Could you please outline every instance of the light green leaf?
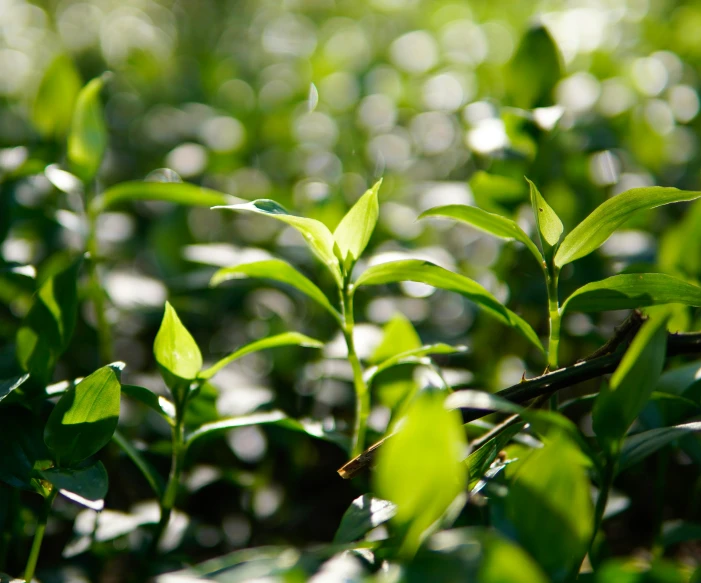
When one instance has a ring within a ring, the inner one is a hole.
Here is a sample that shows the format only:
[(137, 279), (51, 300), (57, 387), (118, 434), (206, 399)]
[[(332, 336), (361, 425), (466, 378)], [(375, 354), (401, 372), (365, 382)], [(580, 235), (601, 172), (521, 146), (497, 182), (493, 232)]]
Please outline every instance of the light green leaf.
[(399, 353), (383, 361), (379, 364), (373, 367), (367, 369), (365, 374), (366, 382), (370, 382), (380, 373), (394, 366), (409, 363), (420, 362), (421, 358), (433, 354), (453, 354), (467, 351), (467, 347), (463, 346), (453, 346), (442, 343), (427, 345)]
[(668, 317), (655, 317), (645, 322), (631, 343), (623, 358), (612, 376), (608, 385), (603, 385), (594, 405), (593, 412), (593, 427), (599, 443), (611, 452), (616, 452), (620, 440), (644, 407), (656, 385), (664, 366), (666, 350), (667, 335), (666, 324)]
[(355, 286), (388, 284), (404, 281), (413, 281), (422, 283), (461, 294), (485, 309), (488, 313), (507, 325), (515, 328), (543, 353), (543, 346), (534, 331), (524, 320), (504, 306), (491, 294), (479, 284), (466, 277), (447, 270), (430, 262), (421, 260), (401, 260), (372, 266), (362, 273), (356, 282)]
[(450, 409), (474, 409), (488, 411), (496, 411), (506, 413), (521, 413), (525, 410), (520, 406), (496, 395), (485, 391), (467, 389), (453, 392), (446, 399), (445, 406)]
[(497, 214), (487, 212), (479, 208), (465, 205), (448, 205), (431, 209), (421, 214), (418, 219), (429, 217), (442, 217), (455, 219), (468, 224), (475, 228), (505, 240), (514, 240), (523, 243), (541, 265), (544, 259), (537, 247), (524, 231), (513, 221)]
[(29, 379), (29, 374), (23, 375), (4, 380), (0, 380), (0, 401), (1, 401), (17, 388), (22, 385), (25, 381)]
[(359, 539), (372, 529), (389, 521), (396, 513), (396, 505), (391, 502), (377, 498), (369, 494), (364, 494), (354, 500), (343, 516), (333, 541), (335, 543), (349, 543)]
[(163, 491), (163, 481), (161, 477), (153, 467), (133, 445), (117, 430), (113, 435), (114, 441), (126, 454), (134, 463), (144, 476), (151, 487), (155, 495), (160, 498)]
[(64, 467), (73, 465), (96, 453), (110, 441), (117, 426), (120, 408), (120, 380), (114, 366), (106, 366), (97, 370), (63, 395), (51, 413), (45, 427), (44, 441), (55, 456), (59, 466)]
[(414, 555), (431, 525), (441, 518), (466, 485), (466, 469), (462, 462), (466, 443), (460, 415), (454, 411), (448, 411), (444, 406), (444, 394), (436, 391), (426, 391), (419, 395), (409, 408), (404, 422), (396, 434), (384, 444), (379, 451), (376, 471), (374, 475), (375, 491), (381, 498), (389, 500), (398, 506), (393, 520), (404, 534), (399, 553), (409, 558)]
[(701, 422), (696, 421), (669, 427), (657, 428), (642, 432), (628, 437), (623, 441), (617, 470), (620, 472), (636, 464), (665, 446), (676, 440), (686, 436), (693, 432), (701, 432)]
[(337, 310), (333, 307), (324, 293), (312, 282), (288, 263), (278, 259), (272, 259), (250, 263), (247, 263), (221, 269), (216, 272), (210, 281), (210, 285), (215, 286), (227, 280), (249, 277), (267, 279), (271, 279), (295, 288), (317, 302), (322, 306), (338, 320), (340, 316)]
[(632, 309), (649, 306), (676, 303), (694, 306), (701, 306), (701, 288), (665, 274), (657, 273), (636, 273), (634, 274), (619, 274), (600, 281), (587, 284), (577, 290), (563, 303), (562, 311), (571, 310), (583, 312), (595, 312), (613, 310)]
[(523, 201), (527, 196), (526, 188), (523, 182), (510, 177), (496, 174), (490, 174), (481, 170), (476, 172), (469, 180), (469, 185), (474, 197), (475, 202), (478, 206), (487, 210), (500, 210), (502, 204), (511, 205)]
[(379, 213), (378, 192), (382, 182), (381, 178), (361, 197), (342, 219), (333, 234), (334, 239), (340, 253), (340, 259), (344, 267), (352, 265), (361, 255), (368, 243), (376, 225)]
[(202, 367), (203, 362), (199, 348), (190, 333), (181, 322), (176, 312), (170, 304), (166, 301), (164, 316), (154, 343), (154, 355), (167, 385), (176, 396), (183, 390), (184, 385), (189, 385), (189, 381), (196, 379)]
[(307, 243), (312, 250), (331, 272), (340, 287), (343, 283), (338, 259), (334, 251), (335, 242), (334, 237), (328, 228), (321, 221), (289, 214), (283, 207), (273, 200), (265, 199), (260, 199), (248, 203), (224, 206), (216, 206), (212, 207), (238, 211), (246, 211), (264, 215), (281, 221), (291, 226), (301, 233)]
[(164, 418), (171, 426), (174, 422), (176, 413), (175, 406), (171, 401), (164, 397), (156, 394), (150, 390), (144, 387), (133, 385), (123, 384), (121, 388), (123, 394), (139, 401), (147, 406)]
[(103, 464), (98, 461), (84, 468), (52, 468), (38, 472), (42, 477), (50, 482), (58, 489), (60, 494), (77, 503), (99, 512), (104, 508), (104, 499), (108, 490), (108, 476)]
[(100, 93), (104, 84), (104, 77), (99, 77), (92, 80), (80, 91), (76, 103), (70, 132), (68, 136), (68, 145), (67, 156), (72, 172), (86, 182), (94, 178), (101, 164), (107, 144), (107, 131), (100, 99)]
[(563, 226), (561, 221), (553, 209), (549, 206), (533, 182), (526, 178), (530, 188), (531, 202), (543, 250), (546, 257), (552, 256), (553, 250), (558, 244), (563, 232)]
[(71, 59), (65, 55), (59, 55), (52, 62), (46, 70), (42, 78), (32, 106), (31, 118), (34, 125), (44, 137), (62, 139), (66, 134), (71, 124), (75, 103), (83, 83), (77, 70)]
[(293, 345), (306, 347), (319, 348), (324, 346), (323, 342), (317, 340), (296, 332), (289, 332), (280, 334), (253, 342), (237, 350), (226, 357), (220, 360), (214, 365), (203, 371), (197, 377), (203, 379), (208, 379), (212, 377), (223, 368), (235, 360), (253, 352), (281, 346), (286, 346)]
[(621, 226), (637, 212), (672, 203), (692, 200), (701, 197), (701, 192), (693, 191), (683, 191), (675, 188), (661, 187), (643, 187), (632, 189), (613, 197), (600, 205), (564, 238), (555, 256), (555, 263), (557, 267), (561, 267), (592, 252), (600, 246)]
[(177, 204), (206, 207), (217, 205), (230, 204), (234, 197), (217, 191), (189, 183), (179, 182), (131, 181), (120, 183), (107, 189), (100, 195), (94, 199), (91, 210), (96, 213), (102, 212), (119, 204), (136, 201), (162, 201)]
[(422, 344), (419, 336), (409, 319), (400, 312), (395, 312), (391, 319), (384, 325), (382, 340), (368, 359), (370, 363), (378, 364), (398, 354), (411, 350), (421, 348)]

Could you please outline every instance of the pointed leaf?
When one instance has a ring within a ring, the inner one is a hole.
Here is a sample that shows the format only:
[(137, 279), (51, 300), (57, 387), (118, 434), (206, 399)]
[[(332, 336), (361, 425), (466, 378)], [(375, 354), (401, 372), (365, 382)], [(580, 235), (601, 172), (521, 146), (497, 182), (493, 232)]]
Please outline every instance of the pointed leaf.
[(693, 191), (683, 191), (675, 188), (661, 187), (643, 187), (629, 190), (610, 199), (600, 205), (564, 238), (555, 256), (555, 263), (557, 267), (561, 267), (575, 260), (587, 255), (599, 247), (621, 226), (637, 212), (672, 203), (692, 200), (701, 197), (701, 192)]
[(600, 281), (590, 283), (578, 289), (563, 303), (562, 311), (569, 310), (584, 312), (595, 312), (613, 310), (632, 309), (649, 306), (676, 303), (694, 306), (701, 306), (701, 288), (665, 274), (657, 273), (635, 274), (616, 275)]
[(388, 322), (383, 326), (383, 338), (368, 360), (370, 363), (377, 364), (386, 360), (398, 354), (414, 349), (419, 349), (422, 345), (421, 340), (409, 319), (400, 312), (396, 312)]
[(446, 398), (445, 403), (446, 408), (453, 409), (471, 409), (509, 413), (521, 413), (525, 410), (520, 406), (496, 395), (485, 391), (467, 389), (453, 392)]
[(130, 397), (139, 401), (147, 406), (164, 418), (169, 424), (173, 424), (176, 414), (175, 406), (171, 401), (164, 397), (156, 394), (147, 388), (139, 386), (123, 384), (121, 387), (122, 393)]
[(593, 407), (593, 426), (599, 443), (611, 452), (616, 451), (618, 442), (625, 434), (630, 426), (642, 410), (655, 387), (664, 366), (666, 351), (667, 334), (666, 325), (668, 318), (659, 316), (645, 322), (633, 340), (607, 385), (603, 385)]
[(371, 530), (389, 521), (396, 513), (396, 505), (391, 502), (377, 498), (369, 494), (364, 494), (354, 500), (344, 514), (334, 537), (333, 543), (349, 543), (359, 539)]
[(466, 346), (453, 346), (442, 343), (427, 345), (399, 353), (383, 361), (379, 364), (366, 370), (366, 382), (371, 382), (374, 377), (391, 367), (407, 363), (420, 362), (422, 357), (434, 354), (454, 354), (468, 351)]
[(334, 239), (338, 247), (344, 265), (348, 262), (355, 262), (361, 255), (368, 243), (376, 225), (379, 213), (378, 192), (382, 183), (381, 179), (362, 196), (342, 219), (333, 234)]
[(4, 380), (0, 380), (0, 401), (1, 401), (17, 388), (22, 385), (25, 381), (29, 379), (29, 373), (24, 375), (15, 377), (10, 379)]
[(220, 360), (216, 364), (201, 372), (198, 378), (204, 379), (208, 379), (212, 377), (223, 368), (235, 360), (253, 352), (281, 346), (287, 346), (291, 345), (316, 348), (321, 348), (324, 346), (323, 342), (317, 340), (296, 332), (288, 332), (259, 340), (246, 345)]
[(151, 487), (155, 495), (160, 498), (163, 491), (163, 481), (161, 477), (153, 467), (133, 445), (117, 430), (116, 430), (112, 437), (115, 442), (126, 454), (134, 463), (144, 476)]
[(665, 446), (693, 432), (701, 432), (701, 422), (697, 421), (670, 427), (657, 428), (646, 431), (627, 437), (622, 444), (618, 467), (618, 471), (620, 472), (636, 464)]
[(72, 172), (86, 182), (92, 180), (96, 174), (101, 164), (107, 144), (107, 131), (100, 96), (104, 83), (104, 77), (99, 77), (90, 81), (79, 93), (76, 103), (70, 132), (68, 136), (68, 145), (67, 156)]
[(64, 468), (53, 468), (40, 471), (41, 476), (50, 482), (58, 489), (60, 494), (71, 500), (96, 511), (101, 511), (104, 507), (104, 499), (108, 490), (108, 475), (102, 463), (98, 461), (86, 467), (78, 469)]
[(210, 281), (210, 285), (215, 286), (225, 281), (248, 277), (270, 279), (292, 286), (318, 303), (329, 311), (337, 319), (341, 318), (324, 293), (312, 282), (288, 263), (278, 259), (271, 259), (251, 263), (247, 263), (221, 269), (216, 272)]
[(552, 256), (552, 248), (556, 247), (559, 242), (563, 232), (563, 225), (556, 213), (548, 204), (542, 196), (533, 182), (526, 178), (530, 188), (531, 202), (543, 250), (546, 257)]
[(307, 243), (312, 250), (331, 272), (339, 286), (343, 284), (338, 259), (334, 251), (335, 240), (328, 228), (321, 222), (313, 219), (291, 215), (280, 205), (275, 201), (267, 199), (260, 199), (249, 203), (225, 206), (218, 206), (212, 207), (240, 211), (246, 211), (264, 215), (281, 221), (291, 226), (301, 233)]
[(18, 406), (11, 405), (0, 408), (0, 423), (3, 439), (0, 449), (0, 481), (13, 487), (43, 493), (43, 489), (38, 480), (39, 476), (36, 471), (50, 467), (52, 463), (51, 456), (42, 438), (42, 421), (26, 409)]
[(32, 108), (31, 117), (34, 125), (44, 137), (52, 137), (60, 139), (66, 135), (72, 120), (75, 103), (83, 83), (73, 62), (67, 55), (59, 55), (52, 62), (46, 70), (40, 83)]
[(170, 303), (166, 301), (164, 316), (154, 343), (154, 354), (167, 386), (175, 393), (179, 393), (184, 385), (197, 378), (203, 363), (199, 348), (189, 332), (182, 323)]
[(523, 243), (540, 264), (544, 261), (541, 253), (531, 239), (515, 222), (500, 215), (487, 212), (479, 208), (465, 205), (448, 205), (430, 209), (422, 213), (418, 218), (435, 217), (442, 217), (456, 219), (484, 232), (505, 240), (514, 240)]
[(422, 283), (461, 294), (482, 307), (490, 314), (505, 324), (515, 328), (543, 353), (543, 347), (533, 329), (517, 315), (506, 308), (489, 292), (476, 282), (466, 277), (447, 270), (430, 262), (421, 260), (401, 260), (372, 266), (362, 273), (355, 284), (357, 288), (363, 285), (377, 285), (407, 281), (413, 281)]

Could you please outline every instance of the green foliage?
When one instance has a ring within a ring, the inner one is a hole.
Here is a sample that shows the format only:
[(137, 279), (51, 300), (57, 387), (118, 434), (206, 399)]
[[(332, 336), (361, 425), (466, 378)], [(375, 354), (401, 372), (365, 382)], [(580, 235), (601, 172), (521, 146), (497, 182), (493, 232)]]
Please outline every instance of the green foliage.
[(536, 186), (529, 180), (527, 180), (530, 188), (531, 203), (536, 221), (539, 237), (544, 253), (547, 258), (551, 258), (561, 239), (564, 228), (560, 219), (555, 212), (545, 200), (540, 193)]
[(58, 55), (51, 63), (44, 73), (32, 106), (32, 121), (36, 128), (47, 138), (64, 139), (73, 119), (74, 107), (82, 85), (80, 76), (71, 58), (65, 55)]
[(365, 249), (375, 228), (379, 214), (378, 193), (382, 181), (380, 180), (360, 198), (344, 217), (334, 231), (333, 236), (340, 255), (339, 260), (346, 271), (350, 272), (350, 268), (361, 255)]
[(104, 499), (108, 490), (108, 477), (106, 469), (99, 460), (85, 467), (73, 468), (52, 468), (40, 471), (40, 475), (52, 484), (63, 495), (67, 498), (91, 509), (99, 511), (104, 508)]
[(91, 80), (80, 92), (77, 98), (70, 131), (68, 138), (67, 157), (72, 171), (85, 182), (92, 180), (95, 176), (101, 164), (107, 145), (107, 131), (100, 99), (100, 95), (105, 81), (105, 76)]

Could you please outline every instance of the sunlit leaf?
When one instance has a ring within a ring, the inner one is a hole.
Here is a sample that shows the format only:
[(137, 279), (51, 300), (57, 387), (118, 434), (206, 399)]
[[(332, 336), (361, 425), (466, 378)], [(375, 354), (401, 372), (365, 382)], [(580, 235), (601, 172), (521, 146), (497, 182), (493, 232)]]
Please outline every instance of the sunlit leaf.
[(255, 278), (270, 279), (293, 287), (317, 302), (336, 318), (340, 318), (337, 310), (333, 307), (324, 293), (312, 282), (288, 263), (278, 259), (271, 259), (251, 263), (247, 263), (221, 269), (216, 272), (210, 281), (210, 285), (215, 286), (225, 281), (249, 277)]
[(290, 214), (277, 202), (267, 199), (260, 199), (249, 203), (233, 205), (212, 207), (240, 211), (253, 212), (274, 218), (291, 226), (301, 233), (308, 245), (317, 256), (330, 270), (338, 285), (342, 285), (342, 280), (339, 262), (334, 250), (335, 242), (334, 237), (328, 228), (319, 221)]
[(671, 276), (659, 273), (636, 273), (634, 274), (619, 274), (600, 281), (589, 283), (578, 289), (563, 303), (562, 310), (570, 310), (584, 312), (592, 312), (628, 309), (672, 303), (686, 304), (692, 306), (701, 306), (701, 288)]
[(375, 480), (375, 490), (380, 497), (391, 501), (397, 505), (397, 512), (394, 520), (404, 534), (400, 552), (406, 556), (413, 556), (431, 525), (442, 517), (466, 484), (466, 470), (462, 462), (466, 445), (460, 415), (443, 407), (444, 395), (436, 391), (426, 391), (419, 395), (410, 407), (404, 422), (396, 434), (383, 445), (379, 452)]
[(407, 363), (416, 362), (420, 361), (421, 357), (436, 354), (448, 354), (463, 353), (467, 351), (467, 348), (463, 346), (453, 346), (442, 343), (427, 345), (414, 349), (399, 353), (383, 361), (376, 366), (367, 369), (365, 377), (368, 382), (380, 373), (391, 367)]
[(374, 528), (389, 521), (396, 513), (396, 505), (391, 502), (377, 498), (369, 494), (364, 494), (354, 500), (344, 514), (334, 537), (334, 543), (341, 543), (352, 542), (362, 537), (368, 532)]
[(468, 490), (472, 491), (483, 477), (497, 458), (498, 454), (523, 427), (525, 423), (515, 423), (506, 428), (493, 438), (474, 451), (466, 458), (465, 462), (468, 468), (469, 476)]
[(172, 424), (175, 418), (176, 413), (174, 404), (169, 400), (162, 396), (156, 394), (147, 388), (135, 385), (123, 384), (121, 387), (122, 393), (130, 397), (139, 401), (147, 406), (164, 418), (167, 422)]
[(500, 215), (487, 212), (479, 208), (465, 205), (449, 205), (430, 209), (421, 214), (419, 218), (432, 217), (440, 217), (451, 218), (468, 224), (484, 232), (505, 240), (514, 240), (523, 243), (540, 264), (544, 261), (542, 255), (531, 239), (515, 222)]
[(72, 60), (67, 55), (59, 55), (51, 63), (44, 73), (32, 105), (31, 118), (34, 125), (44, 137), (54, 137), (60, 139), (66, 135), (72, 120), (75, 103), (82, 86), (80, 76)]
[(110, 441), (117, 426), (120, 408), (120, 380), (115, 366), (105, 366), (88, 376), (61, 397), (51, 413), (44, 429), (44, 441), (56, 458), (59, 465), (63, 467), (73, 465), (96, 453)]
[(462, 408), (489, 411), (495, 411), (507, 413), (520, 413), (525, 409), (518, 405), (491, 393), (469, 389), (452, 392), (446, 399), (445, 406), (450, 409)]
[(29, 374), (18, 376), (13, 378), (4, 380), (0, 380), (0, 402), (6, 397), (13, 391), (19, 387), (29, 378)]
[(292, 345), (305, 347), (320, 348), (324, 346), (323, 342), (295, 332), (288, 332), (259, 340), (251, 343), (237, 350), (200, 373), (198, 378), (209, 379), (226, 366), (235, 360), (253, 352), (283, 346), (287, 346)]
[(526, 178), (530, 188), (531, 202), (542, 247), (546, 257), (551, 257), (553, 248), (555, 248), (559, 242), (563, 232), (563, 226), (561, 221), (553, 209), (548, 204), (542, 196), (535, 184)]
[(379, 180), (359, 199), (343, 218), (333, 233), (334, 240), (338, 246), (341, 261), (345, 268), (356, 261), (361, 255), (368, 243), (376, 225), (379, 213), (378, 192), (383, 180)]
[(107, 131), (100, 96), (104, 83), (104, 77), (99, 77), (92, 80), (80, 91), (75, 106), (70, 132), (68, 136), (68, 145), (67, 156), (72, 172), (86, 182), (94, 178), (101, 164), (107, 144)]
[(524, 320), (504, 306), (491, 294), (478, 283), (466, 277), (447, 270), (428, 261), (418, 260), (401, 260), (381, 264), (370, 267), (361, 274), (355, 284), (357, 288), (364, 285), (377, 285), (407, 281), (413, 281), (422, 283), (461, 294), (485, 309), (488, 313), (507, 325), (516, 328), (534, 345), (543, 351), (542, 345), (534, 331)]
[(398, 354), (411, 350), (420, 348), (422, 344), (419, 336), (411, 322), (405, 315), (400, 312), (395, 312), (383, 328), (383, 335), (382, 340), (369, 357), (368, 361), (374, 364), (378, 364)]
[(98, 512), (104, 508), (104, 499), (108, 490), (108, 475), (102, 463), (98, 461), (84, 468), (52, 468), (40, 471), (41, 476), (58, 489), (60, 494), (73, 501)]
[(661, 187), (642, 187), (632, 189), (613, 197), (600, 205), (564, 238), (555, 255), (555, 264), (560, 267), (587, 255), (599, 247), (621, 226), (638, 211), (650, 209), (672, 203), (692, 200), (701, 197), (701, 192), (679, 190), (675, 188)]
[(676, 440), (686, 436), (693, 432), (701, 432), (701, 422), (695, 421), (670, 427), (656, 428), (629, 436), (623, 442), (621, 449), (618, 467), (618, 471), (622, 471), (634, 465), (660, 449)]

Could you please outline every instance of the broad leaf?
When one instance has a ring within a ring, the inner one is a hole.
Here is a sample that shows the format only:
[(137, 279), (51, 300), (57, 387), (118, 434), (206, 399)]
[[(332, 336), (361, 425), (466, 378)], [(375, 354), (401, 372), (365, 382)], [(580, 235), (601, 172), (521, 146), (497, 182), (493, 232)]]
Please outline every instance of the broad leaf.
[(413, 281), (422, 283), (461, 294), (482, 307), (490, 314), (505, 324), (519, 330), (530, 342), (543, 351), (543, 347), (533, 329), (517, 315), (504, 306), (489, 292), (476, 282), (466, 277), (447, 270), (430, 262), (421, 260), (401, 260), (372, 266), (362, 273), (355, 284), (357, 288), (364, 285), (377, 285), (407, 281)]
[(41, 476), (55, 486), (63, 496), (77, 503), (96, 511), (101, 511), (104, 507), (104, 499), (108, 490), (108, 475), (102, 463), (98, 461), (86, 467), (74, 469), (70, 468), (51, 468), (40, 472)]
[(335, 230), (333, 236), (340, 253), (340, 260), (344, 269), (348, 270), (352, 265), (362, 254), (370, 239), (376, 225), (379, 213), (378, 192), (383, 180), (379, 180), (354, 205), (343, 218)]
[(648, 400), (655, 387), (664, 366), (667, 340), (666, 317), (656, 317), (645, 322), (633, 340), (613, 375), (608, 385), (604, 384), (595, 402), (593, 410), (593, 428), (600, 443), (611, 452), (616, 451), (618, 440), (623, 437)]
[(396, 312), (388, 322), (383, 326), (383, 335), (382, 340), (368, 359), (370, 363), (378, 364), (398, 354), (411, 350), (421, 348), (422, 344), (419, 336), (409, 319), (400, 312)]
[(9, 379), (4, 380), (0, 380), (0, 402), (6, 397), (13, 391), (20, 386), (29, 378), (29, 374), (24, 374), (26, 375), (19, 376)]
[(67, 158), (73, 173), (80, 177), (85, 183), (94, 178), (101, 164), (107, 144), (107, 131), (100, 96), (104, 83), (104, 78), (100, 77), (92, 80), (80, 91), (76, 103), (70, 132), (68, 138)]
[(695, 421), (670, 427), (666, 427), (653, 429), (636, 434), (626, 438), (623, 442), (620, 454), (619, 463), (617, 469), (620, 472), (636, 464), (665, 446), (676, 440), (686, 436), (693, 432), (701, 432), (701, 422)]
[(243, 204), (212, 207), (240, 211), (246, 211), (264, 215), (281, 221), (291, 226), (301, 233), (307, 243), (312, 250), (331, 272), (340, 287), (343, 283), (338, 259), (334, 251), (335, 241), (333, 235), (325, 225), (319, 221), (290, 214), (280, 205), (275, 201), (267, 199), (260, 199), (255, 201)]
[(171, 401), (164, 397), (156, 394), (147, 388), (135, 385), (123, 384), (121, 387), (122, 393), (130, 397), (139, 401), (147, 406), (164, 418), (169, 424), (173, 424), (176, 414), (175, 406)]
[(266, 279), (270, 279), (293, 287), (317, 302), (337, 319), (341, 318), (338, 311), (333, 307), (324, 293), (312, 282), (288, 263), (278, 259), (271, 259), (251, 263), (247, 263), (221, 269), (216, 272), (210, 281), (210, 285), (215, 286), (225, 281), (249, 277)]
[(197, 377), (203, 379), (208, 379), (212, 377), (223, 368), (235, 360), (253, 352), (283, 346), (287, 346), (292, 345), (305, 347), (320, 348), (324, 346), (323, 342), (317, 340), (296, 332), (288, 332), (255, 341), (237, 350), (202, 372)]
[(376, 366), (367, 369), (365, 375), (366, 381), (369, 382), (380, 373), (394, 366), (410, 363), (420, 362), (422, 357), (434, 354), (448, 354), (463, 353), (467, 351), (467, 347), (463, 346), (453, 346), (442, 343), (427, 345), (400, 353), (385, 360)]
[(62, 139), (66, 134), (71, 124), (75, 103), (83, 83), (73, 62), (67, 55), (59, 55), (52, 62), (46, 70), (42, 78), (32, 107), (31, 118), (34, 125), (44, 137)]
[(593, 312), (629, 309), (672, 303), (676, 303), (694, 306), (701, 306), (701, 288), (665, 274), (657, 273), (638, 273), (634, 274), (619, 274), (600, 281), (589, 283), (578, 289), (563, 303), (562, 311), (569, 310), (584, 312)]
[(73, 465), (96, 453), (110, 441), (117, 426), (120, 408), (120, 383), (118, 373), (115, 366), (105, 366), (88, 376), (62, 396), (51, 413), (45, 427), (44, 441), (54, 455), (60, 467), (65, 467)]
[(117, 205), (134, 201), (162, 201), (185, 205), (208, 207), (230, 203), (234, 197), (214, 190), (188, 183), (180, 182), (131, 181), (120, 183), (107, 189), (99, 196), (94, 199), (92, 206), (93, 212), (99, 213)]
[(612, 234), (638, 211), (655, 208), (666, 204), (692, 200), (701, 197), (701, 192), (679, 190), (675, 188), (661, 187), (642, 187), (632, 189), (615, 196), (600, 205), (564, 238), (555, 256), (555, 265), (560, 267), (587, 255), (602, 245)]
[(369, 494), (364, 494), (354, 500), (344, 514), (334, 537), (334, 543), (349, 543), (357, 540), (376, 527), (389, 521), (396, 513), (396, 505), (391, 502), (377, 498)]
[(558, 244), (563, 232), (563, 226), (561, 221), (553, 209), (548, 204), (542, 196), (535, 184), (526, 178), (530, 188), (531, 202), (543, 251), (546, 257), (552, 257), (553, 250)]
[(429, 217), (440, 217), (451, 218), (468, 224), (475, 228), (505, 240), (514, 240), (523, 243), (541, 265), (543, 261), (543, 256), (530, 238), (515, 222), (500, 215), (487, 212), (479, 208), (465, 205), (448, 205), (431, 209), (421, 214), (418, 219)]
[(414, 555), (430, 526), (441, 518), (466, 485), (466, 469), (461, 462), (466, 444), (460, 416), (455, 412), (444, 408), (444, 395), (436, 391), (425, 391), (411, 404), (404, 422), (396, 434), (379, 449), (377, 468), (375, 474), (375, 490), (380, 497), (391, 501), (398, 506), (394, 521), (404, 534), (400, 554), (409, 557)]
[(151, 487), (156, 497), (160, 498), (163, 491), (163, 481), (161, 477), (155, 469), (131, 443), (117, 430), (113, 433), (113, 440), (133, 462), (142, 473)]
[(154, 355), (166, 383), (176, 397), (180, 398), (182, 391), (189, 387), (190, 382), (197, 378), (203, 363), (200, 351), (192, 336), (181, 322), (176, 312), (168, 302), (166, 302), (164, 316), (154, 343)]

